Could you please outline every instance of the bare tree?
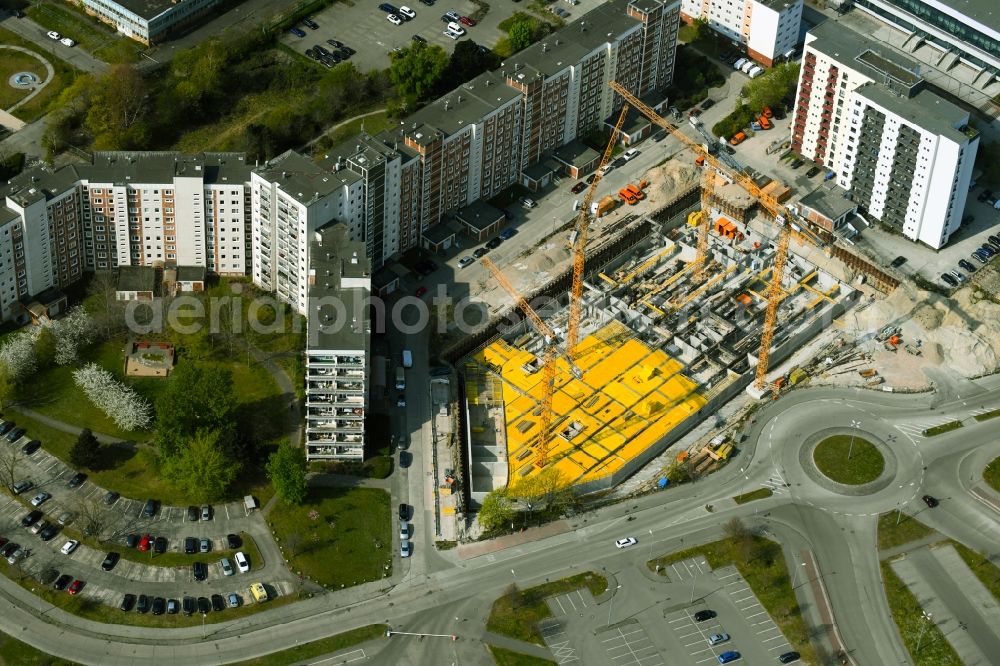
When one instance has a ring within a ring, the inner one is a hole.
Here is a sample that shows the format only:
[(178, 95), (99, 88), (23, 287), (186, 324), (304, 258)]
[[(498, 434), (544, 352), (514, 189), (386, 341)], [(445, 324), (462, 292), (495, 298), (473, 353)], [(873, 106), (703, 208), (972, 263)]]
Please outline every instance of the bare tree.
[(102, 506), (97, 502), (93, 500), (86, 500), (78, 504), (79, 518), (78, 527), (82, 530), (85, 535), (95, 537), (102, 541), (102, 534), (107, 524), (107, 515)]
[(9, 488), (13, 486), (20, 468), (20, 464), (22, 457), (20, 448), (16, 447), (4, 447), (0, 449), (0, 480)]
[(117, 277), (114, 271), (97, 271), (89, 284), (89, 292), (91, 296), (95, 296), (100, 305), (100, 312), (97, 316), (97, 323), (106, 339), (110, 339), (117, 332), (124, 327), (124, 303), (117, 300)]

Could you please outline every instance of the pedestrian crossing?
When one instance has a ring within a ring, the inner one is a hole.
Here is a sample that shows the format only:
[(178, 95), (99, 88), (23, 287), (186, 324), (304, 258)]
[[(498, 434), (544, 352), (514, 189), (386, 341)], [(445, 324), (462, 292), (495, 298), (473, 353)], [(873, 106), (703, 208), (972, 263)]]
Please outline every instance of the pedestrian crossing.
[(762, 485), (770, 489), (776, 495), (784, 494), (788, 492), (787, 483), (786, 481), (776, 469)]
[(941, 417), (935, 420), (917, 421), (910, 423), (898, 424), (894, 427), (904, 434), (914, 439), (921, 439), (926, 438), (924, 434), (928, 429), (948, 423), (956, 421), (956, 417)]

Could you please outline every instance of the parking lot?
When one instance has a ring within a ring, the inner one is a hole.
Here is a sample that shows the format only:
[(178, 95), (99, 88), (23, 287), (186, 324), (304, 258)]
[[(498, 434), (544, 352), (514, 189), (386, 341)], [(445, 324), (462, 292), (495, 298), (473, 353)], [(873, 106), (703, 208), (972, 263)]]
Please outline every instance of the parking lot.
[(664, 666), (665, 662), (658, 649), (652, 642), (643, 627), (634, 618), (623, 622), (613, 627), (608, 627), (597, 632), (597, 638), (604, 648), (607, 658), (606, 663), (616, 666)]

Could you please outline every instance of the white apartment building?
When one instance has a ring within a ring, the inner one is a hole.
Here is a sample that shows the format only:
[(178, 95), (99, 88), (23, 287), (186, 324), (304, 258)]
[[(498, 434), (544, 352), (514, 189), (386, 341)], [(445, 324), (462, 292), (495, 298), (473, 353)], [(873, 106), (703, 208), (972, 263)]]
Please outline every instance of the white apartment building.
[(705, 20), (710, 28), (745, 47), (748, 56), (767, 66), (773, 65), (779, 58), (786, 57), (794, 50), (799, 38), (803, 0), (681, 0), (681, 18), (689, 23), (697, 19)]
[(347, 225), (333, 223), (311, 234), (308, 280), (309, 303), (307, 312), (308, 330), (306, 349), (306, 412), (305, 447), (307, 460), (364, 460), (365, 420), (368, 397), (367, 391), (370, 362), (370, 326), (368, 305), (371, 291), (371, 263), (365, 255), (366, 243), (350, 241)]
[(899, 230), (905, 237), (937, 249), (945, 245), (960, 226), (979, 142), (978, 133), (969, 127), (970, 114), (927, 90), (915, 64), (870, 42), (834, 22), (827, 22), (810, 31), (807, 38), (791, 131), (792, 150), (836, 173), (836, 184), (847, 191), (866, 216)]

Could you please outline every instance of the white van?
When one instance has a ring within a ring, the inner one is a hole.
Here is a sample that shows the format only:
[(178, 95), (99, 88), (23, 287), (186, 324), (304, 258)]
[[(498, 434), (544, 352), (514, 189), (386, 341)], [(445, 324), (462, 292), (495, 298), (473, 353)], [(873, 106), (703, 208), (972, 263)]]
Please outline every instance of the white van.
[(748, 74), (752, 68), (757, 66), (753, 60), (748, 59), (747, 62), (742, 65), (740, 69), (743, 73)]
[(447, 29), (452, 32), (460, 36), (464, 34), (465, 32), (464, 28), (457, 22), (452, 21), (447, 24)]
[(748, 58), (740, 58), (740, 59), (736, 61), (733, 65), (734, 69), (739, 70), (748, 62)]
[(747, 74), (751, 79), (755, 78), (759, 76), (765, 72), (763, 68), (759, 66), (754, 66), (756, 67), (751, 68)]

